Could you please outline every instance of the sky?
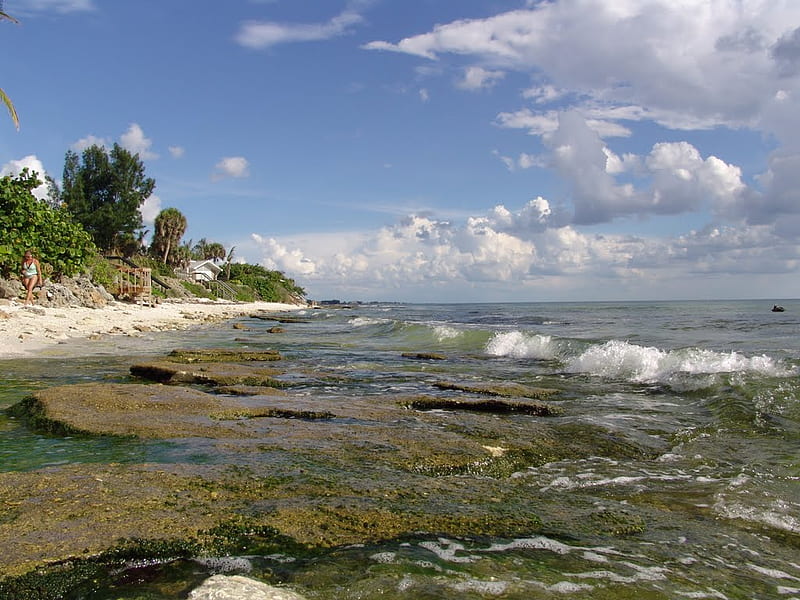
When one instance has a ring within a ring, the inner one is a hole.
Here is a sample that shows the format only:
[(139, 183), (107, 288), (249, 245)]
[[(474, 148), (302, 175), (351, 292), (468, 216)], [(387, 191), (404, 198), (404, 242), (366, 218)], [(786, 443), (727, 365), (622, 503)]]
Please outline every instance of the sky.
[(0, 104), (0, 174), (15, 174), (24, 166), (61, 180), (66, 151), (117, 143), (138, 154), (157, 187), (141, 208), (148, 231), (159, 211), (172, 206), (187, 216), (186, 242), (205, 238), (234, 250), (234, 259), (282, 271), (305, 289), (310, 299), (427, 302), (572, 301), (768, 298), (800, 298), (800, 3), (796, 0), (272, 0), (4, 0), (4, 9), (20, 23), (0, 22), (0, 86), (13, 101), (21, 120), (18, 131)]

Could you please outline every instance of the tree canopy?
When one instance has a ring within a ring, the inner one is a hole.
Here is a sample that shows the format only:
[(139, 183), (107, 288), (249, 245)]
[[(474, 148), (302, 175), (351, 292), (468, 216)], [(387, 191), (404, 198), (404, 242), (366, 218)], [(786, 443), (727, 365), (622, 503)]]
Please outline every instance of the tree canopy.
[(61, 199), (66, 207), (91, 235), (96, 245), (103, 251), (112, 251), (129, 246), (131, 240), (136, 238), (136, 233), (143, 225), (140, 207), (155, 189), (155, 181), (145, 176), (144, 166), (138, 156), (116, 144), (108, 154), (103, 146), (94, 145), (84, 150), (80, 157), (73, 151), (66, 152)]
[(20, 263), (25, 250), (31, 249), (43, 264), (49, 264), (56, 275), (61, 274), (72, 275), (81, 269), (88, 258), (97, 252), (89, 236), (64, 208), (50, 206), (47, 202), (33, 197), (32, 190), (42, 184), (40, 180), (26, 169), (15, 178), (8, 176), (0, 178), (0, 273), (7, 278), (11, 273), (18, 274)]

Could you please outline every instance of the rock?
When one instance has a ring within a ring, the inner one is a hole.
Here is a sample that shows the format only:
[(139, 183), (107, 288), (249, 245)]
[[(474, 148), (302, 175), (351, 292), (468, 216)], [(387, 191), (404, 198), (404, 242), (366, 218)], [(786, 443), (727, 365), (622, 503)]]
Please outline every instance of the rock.
[(17, 280), (6, 280), (0, 279), (0, 298), (13, 299), (17, 299), (20, 295), (24, 293), (24, 286)]
[(446, 360), (446, 356), (438, 353), (416, 353), (404, 352), (401, 356), (405, 358), (420, 360)]
[(484, 399), (446, 398), (427, 396), (413, 399), (405, 403), (406, 407), (418, 410), (459, 410), (500, 414), (518, 413), (537, 416), (552, 416), (560, 413), (557, 410), (546, 404), (538, 402), (515, 402), (493, 399), (488, 400)]
[(274, 361), (281, 360), (280, 353), (274, 350), (248, 351), (235, 349), (217, 348), (206, 348), (202, 349), (176, 349), (170, 352), (168, 359), (175, 362), (187, 363), (206, 362), (240, 362), (263, 361)]
[(513, 383), (483, 383), (465, 384), (450, 382), (436, 382), (432, 385), (443, 390), (453, 390), (485, 395), (507, 397), (518, 397), (540, 399), (546, 398), (558, 393), (557, 390), (546, 388), (535, 388)]
[(213, 386), (259, 386), (275, 388), (287, 387), (286, 383), (274, 378), (274, 375), (281, 375), (283, 371), (233, 363), (204, 363), (195, 367), (167, 361), (158, 361), (154, 362), (135, 364), (130, 367), (130, 373), (135, 376), (152, 381), (168, 384), (181, 384), (192, 383)]

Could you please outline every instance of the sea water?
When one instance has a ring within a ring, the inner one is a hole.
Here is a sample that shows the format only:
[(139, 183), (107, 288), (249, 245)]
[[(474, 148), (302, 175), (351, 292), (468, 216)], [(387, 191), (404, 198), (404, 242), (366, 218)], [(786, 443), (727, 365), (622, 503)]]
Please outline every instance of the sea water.
[[(429, 381), (397, 361), (398, 353), (436, 352), (448, 357), (435, 366), (440, 376), (472, 381), (500, 381), (560, 389), (560, 420), (599, 427), (653, 451), (647, 458), (613, 459), (591, 456), (523, 467), (510, 476), (529, 491), (530, 511), (542, 517), (544, 530), (516, 539), (492, 539), (479, 530), (461, 539), (420, 536), (377, 545), (341, 547), (310, 559), (285, 554), (192, 560), (162, 565), (148, 574), (146, 586), (134, 577), (101, 585), (86, 598), (170, 598), (157, 581), (182, 580), (202, 598), (202, 581), (211, 575), (253, 577), (269, 571), (282, 587), (309, 598), (800, 598), (800, 301), (780, 301), (786, 312), (773, 313), (768, 301), (457, 304), (428, 305), (374, 304), (300, 311), (305, 323), (285, 324), (283, 334), (266, 334), (273, 323), (247, 318), (246, 341), (279, 350), (292, 364), (347, 374), (337, 392), (355, 396), (426, 392)], [(39, 357), (1, 361), (0, 408), (9, 406), (35, 389), (68, 383), (125, 380), (130, 362), (181, 347), (236, 345), (229, 325), (188, 331), (75, 341), (49, 349)], [(72, 463), (113, 462), (117, 463), (215, 461), (201, 446), (108, 439), (67, 439), (37, 435), (0, 414), (0, 470), (29, 470)], [(585, 518), (588, 506), (594, 511), (626, 510), (646, 525), (632, 534), (604, 536), (549, 534), (547, 524)], [(305, 383), (307, 394), (326, 393), (325, 384)], [(231, 578), (231, 594), (242, 580)]]

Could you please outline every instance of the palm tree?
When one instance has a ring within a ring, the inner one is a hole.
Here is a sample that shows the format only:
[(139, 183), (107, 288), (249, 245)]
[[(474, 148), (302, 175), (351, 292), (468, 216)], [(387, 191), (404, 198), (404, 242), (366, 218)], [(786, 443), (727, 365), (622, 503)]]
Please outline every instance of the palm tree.
[(234, 256), (235, 246), (233, 246), (228, 253), (226, 259), (226, 274), (225, 279), (230, 281), (230, 275), (232, 260)]
[(187, 226), (187, 222), (185, 217), (181, 212), (174, 208), (168, 208), (161, 211), (156, 218), (154, 224), (154, 234), (152, 246), (155, 251), (162, 254), (162, 260), (165, 264), (169, 264), (170, 253), (176, 250), (185, 231)]
[(204, 258), (216, 261), (224, 259), (226, 255), (226, 251), (223, 245), (216, 242), (212, 242), (207, 245), (204, 255)]
[[(7, 108), (9, 112), (17, 130), (19, 130), (19, 119), (16, 111), (10, 99), (4, 91), (0, 87), (0, 100)], [(9, 15), (2, 11), (2, 2), (0, 2), (0, 22), (4, 19), (8, 20), (14, 23), (18, 23), (18, 21)]]

